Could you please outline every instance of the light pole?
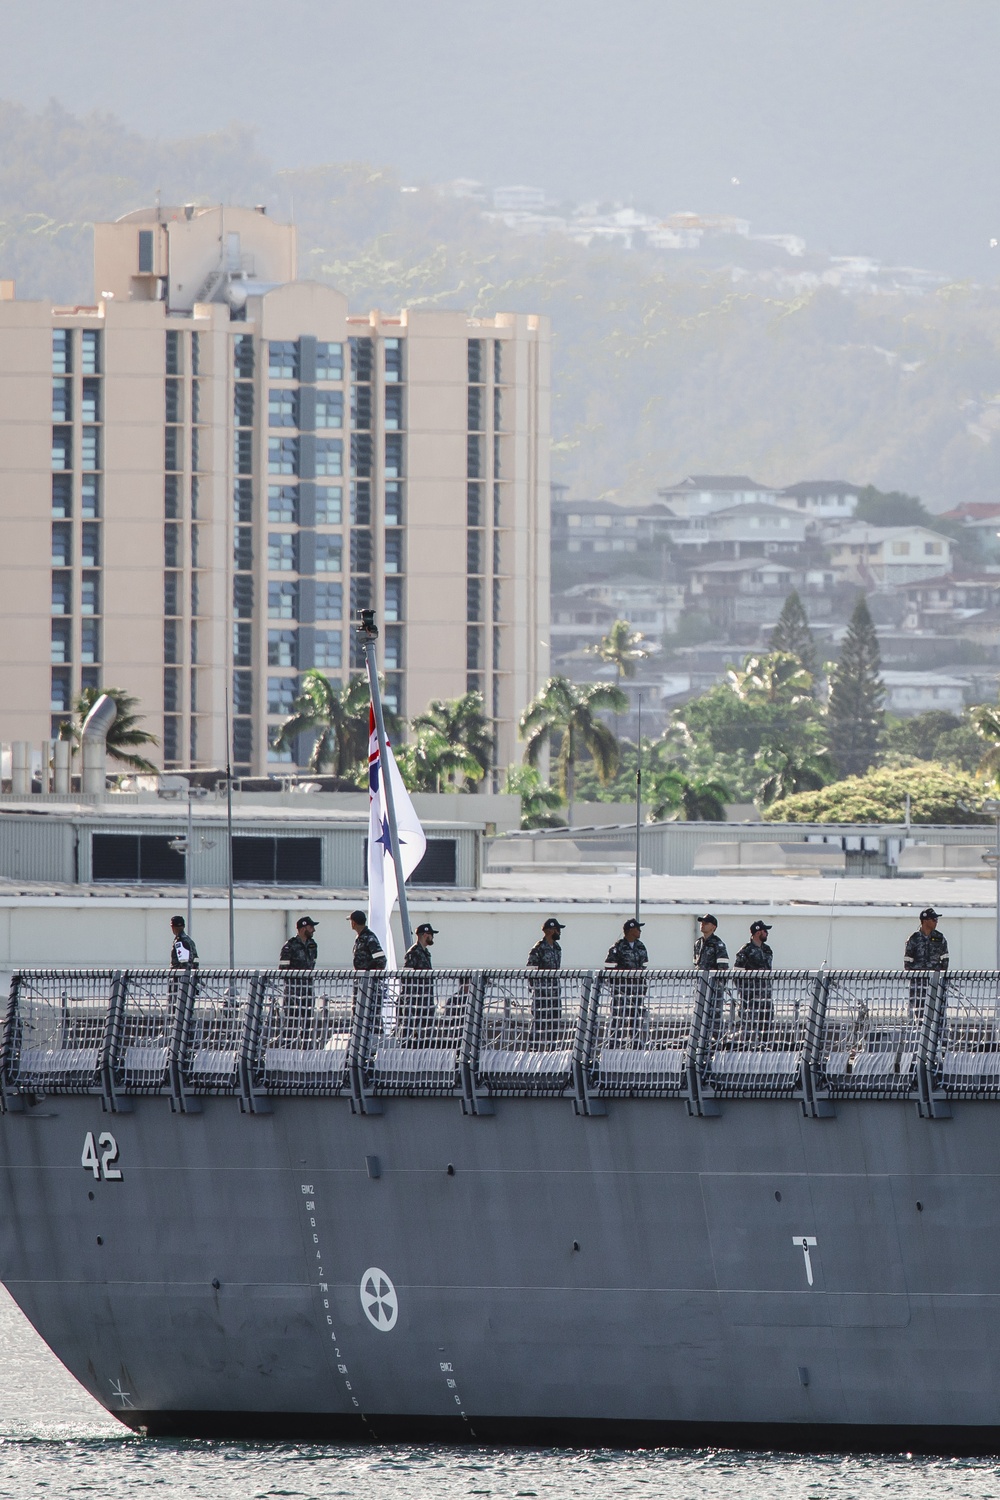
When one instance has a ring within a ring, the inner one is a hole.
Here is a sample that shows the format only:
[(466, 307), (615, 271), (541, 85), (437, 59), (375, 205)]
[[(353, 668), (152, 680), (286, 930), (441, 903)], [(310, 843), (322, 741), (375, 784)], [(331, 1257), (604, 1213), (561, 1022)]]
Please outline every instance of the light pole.
[[(208, 794), (204, 788), (187, 785), (187, 837), (170, 840), (170, 849), (184, 854), (187, 884), (187, 929), (190, 934), (192, 926), (193, 900), (193, 858), (194, 848), (193, 823), (193, 801), (204, 797)], [(207, 840), (204, 835), (199, 834), (199, 846), (202, 850), (214, 847), (214, 841)]]
[(996, 970), (1000, 971), (1000, 799), (988, 798), (983, 801), (982, 810), (996, 819), (996, 846), (994, 851), (983, 856), (984, 861), (994, 868), (996, 876), (996, 910), (995, 955)]

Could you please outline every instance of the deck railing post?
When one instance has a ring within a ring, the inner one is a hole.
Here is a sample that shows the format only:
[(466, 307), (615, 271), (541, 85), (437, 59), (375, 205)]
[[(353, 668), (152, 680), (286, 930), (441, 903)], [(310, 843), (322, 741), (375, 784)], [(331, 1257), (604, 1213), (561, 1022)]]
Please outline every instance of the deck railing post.
[(947, 1000), (947, 973), (932, 972), (929, 977), (928, 991), (920, 1024), (917, 1045), (916, 1076), (918, 1098), (917, 1102), (918, 1112), (923, 1119), (951, 1119), (951, 1107), (946, 1097), (935, 1096), (934, 1067), (945, 1017)]
[(689, 1114), (699, 1117), (716, 1117), (721, 1113), (718, 1101), (707, 1095), (703, 1085), (703, 1077), (711, 1044), (718, 1024), (725, 995), (726, 973), (697, 971), (695, 977), (697, 988), (694, 1015), (686, 1049), (686, 1101)]
[(20, 1021), (19, 1003), (22, 978), (20, 972), (12, 975), (3, 1031), (2, 1046), (0, 1053), (0, 1112), (23, 1112), (25, 1102), (13, 1082), (13, 1061)]
[(118, 1093), (116, 1071), (121, 1049), (129, 975), (127, 971), (115, 971), (112, 976), (107, 1022), (102, 1044), (100, 1069), (101, 1077), (102, 1105), (105, 1111), (116, 1113), (132, 1113), (132, 1102)]
[(810, 1118), (833, 1118), (836, 1112), (833, 1101), (823, 1094), (819, 1081), (822, 1047), (829, 989), (829, 972), (820, 969), (815, 975), (806, 1017), (804, 1041), (801, 1064), (802, 1103), (803, 1113)]
[(184, 1079), (184, 1066), (191, 1043), (194, 1000), (197, 986), (197, 969), (171, 971), (177, 975), (176, 1007), (168, 1047), (168, 1071), (171, 1105), (175, 1112), (189, 1114), (201, 1112), (201, 1101), (186, 1091)]
[(572, 1061), (574, 1096), (574, 1108), (579, 1116), (600, 1117), (608, 1114), (605, 1100), (594, 1097), (591, 1091), (590, 1082), (598, 1031), (600, 997), (604, 975), (603, 970), (589, 973), (585, 978), (581, 1005), (575, 1034)]
[(267, 971), (258, 971), (251, 980), (237, 1064), (240, 1107), (242, 1112), (256, 1114), (271, 1113), (273, 1108), (270, 1098), (266, 1095), (257, 1093), (255, 1085), (255, 1071), (260, 1049), (263, 1024), (264, 998), (270, 976)]
[(360, 971), (356, 980), (350, 1033), (347, 1052), (347, 1061), (352, 1111), (358, 1114), (382, 1114), (382, 1102), (373, 1097), (367, 1088), (365, 1075), (369, 1060), (371, 1037), (377, 1012), (381, 1006), (384, 971)]
[(477, 1093), (476, 1074), (482, 1038), (483, 1016), (485, 1000), (486, 971), (471, 971), (469, 978), (469, 997), (459, 1052), (459, 1064), (463, 1114), (471, 1116), (490, 1116), (495, 1112), (491, 1097)]

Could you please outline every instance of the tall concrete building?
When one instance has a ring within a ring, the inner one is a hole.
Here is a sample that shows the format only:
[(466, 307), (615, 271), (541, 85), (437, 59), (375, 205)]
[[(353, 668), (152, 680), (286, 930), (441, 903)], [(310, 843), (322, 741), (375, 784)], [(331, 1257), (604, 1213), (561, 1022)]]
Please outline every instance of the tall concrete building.
[(359, 607), (374, 606), (382, 628), (379, 650), (389, 704), (409, 718), (429, 702), (479, 689), (496, 727), (498, 766), (517, 757), (516, 717), (548, 673), (549, 340), (546, 319), (522, 314), (475, 320), (460, 312), (349, 313), (345, 297), (327, 286), (295, 280), (296, 232), (254, 209), (188, 207), (143, 209), (95, 230), (95, 306), (65, 307), (16, 300), (11, 282), (0, 282), (0, 622), (7, 648), (0, 663), (0, 740), (38, 741), (56, 733), (82, 687), (115, 685), (136, 695), (167, 766), (221, 764), (225, 755), (226, 696), (231, 695), (233, 766), (257, 775), (306, 757), (273, 748), (274, 731), (295, 699), (301, 672), (314, 666), (341, 682), (362, 663), (352, 634)]

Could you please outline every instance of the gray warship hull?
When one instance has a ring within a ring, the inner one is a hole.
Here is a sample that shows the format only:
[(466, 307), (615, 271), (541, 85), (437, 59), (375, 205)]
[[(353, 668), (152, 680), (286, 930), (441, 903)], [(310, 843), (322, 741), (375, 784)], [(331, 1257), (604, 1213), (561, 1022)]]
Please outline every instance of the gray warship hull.
[[(309, 982), (309, 1047), (284, 1047), (276, 1029), (290, 1010), (286, 981), (273, 977), (271, 1021), (261, 979), (237, 1008), (230, 993), (178, 996), (175, 977), (143, 978), (159, 1004), (134, 1005), (119, 974), (106, 1008), (81, 981), (18, 978), (7, 1019), (0, 1143), (0, 1277), (44, 1340), (98, 1401), (130, 1426), (165, 1435), (603, 1444), (688, 1443), (996, 1451), (1000, 1440), (1000, 1072), (985, 1011), (996, 1004), (997, 976), (956, 977), (916, 1007), (900, 976), (826, 976), (820, 1017), (816, 975), (769, 993), (765, 1039), (745, 998), (684, 976), (651, 976), (625, 1047), (595, 976), (578, 980), (579, 1015), (560, 1022), (546, 1050), (530, 993), (517, 1016), (509, 978), (500, 988), (507, 1033), (491, 1028), (489, 984), (449, 983), (469, 1000), (456, 1020), (450, 1093), (438, 1003), (421, 1037), (406, 1036), (405, 995), (390, 1006), (342, 975), (344, 1051), (317, 1021), (319, 979)], [(838, 994), (865, 992), (866, 1022), (838, 1076)], [(96, 1047), (79, 1022), (102, 1008), (108, 1021)], [(308, 1071), (321, 1052), (334, 1059), (322, 1085)]]

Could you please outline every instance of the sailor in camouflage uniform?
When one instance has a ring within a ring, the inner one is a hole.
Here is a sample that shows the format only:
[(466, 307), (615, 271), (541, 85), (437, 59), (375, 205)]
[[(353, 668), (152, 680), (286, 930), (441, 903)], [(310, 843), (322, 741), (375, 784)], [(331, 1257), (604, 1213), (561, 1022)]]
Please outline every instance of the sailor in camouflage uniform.
[[(355, 935), (353, 951), (353, 969), (360, 973), (386, 970), (387, 957), (376, 934), (369, 928), (366, 913), (359, 908), (350, 913), (349, 920)], [(371, 1024), (369, 1035), (374, 1037), (382, 1033), (382, 1008), (385, 989), (384, 982), (372, 981), (373, 987), (369, 993)], [(354, 1000), (356, 1007), (367, 991), (362, 981), (355, 981)]]
[(755, 920), (750, 927), (750, 941), (741, 948), (734, 959), (733, 968), (741, 973), (734, 975), (734, 984), (740, 996), (740, 1018), (744, 1037), (752, 1045), (767, 1045), (772, 1039), (774, 1019), (770, 973), (773, 965), (773, 952), (767, 942), (770, 927), (761, 920)]
[(717, 934), (718, 922), (714, 915), (708, 913), (698, 919), (701, 929), (701, 936), (695, 941), (693, 962), (698, 969), (707, 971), (729, 968), (729, 957), (725, 943)]
[(399, 1007), (397, 1022), (397, 1038), (403, 1046), (423, 1047), (429, 1044), (434, 1025), (435, 1011), (434, 980), (430, 975), (432, 964), (430, 952), (437, 930), (429, 923), (422, 923), (416, 929), (415, 940), (404, 956), (404, 973), (400, 976)]
[(559, 938), (564, 927), (556, 918), (549, 918), (542, 924), (543, 937), (532, 947), (526, 960), (526, 967), (541, 972), (527, 980), (532, 996), (532, 1021), (529, 1046), (537, 1050), (543, 1050), (557, 1038), (561, 1016), (560, 986), (556, 971), (561, 967), (561, 948)]
[(609, 949), (605, 963), (606, 968), (616, 971), (608, 980), (611, 996), (611, 1011), (607, 1045), (613, 1047), (633, 1047), (640, 1045), (644, 1026), (647, 985), (645, 975), (641, 972), (648, 965), (648, 953), (639, 935), (643, 924), (634, 917), (626, 920), (623, 926), (623, 936)]
[(910, 1007), (917, 1019), (922, 1016), (924, 1005), (931, 989), (930, 973), (944, 973), (948, 970), (949, 960), (947, 940), (937, 929), (939, 914), (931, 906), (920, 912), (920, 927), (906, 940), (903, 969), (913, 975), (910, 984)]
[(280, 1045), (286, 1047), (306, 1045), (314, 1017), (314, 988), (311, 972), (316, 966), (319, 951), (314, 936), (317, 925), (311, 917), (303, 916), (296, 922), (296, 934), (285, 942), (280, 952), (279, 968), (287, 973), (284, 984), (285, 1001)]

